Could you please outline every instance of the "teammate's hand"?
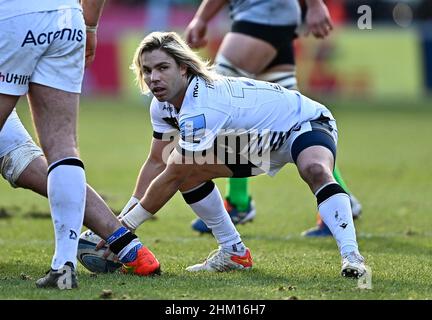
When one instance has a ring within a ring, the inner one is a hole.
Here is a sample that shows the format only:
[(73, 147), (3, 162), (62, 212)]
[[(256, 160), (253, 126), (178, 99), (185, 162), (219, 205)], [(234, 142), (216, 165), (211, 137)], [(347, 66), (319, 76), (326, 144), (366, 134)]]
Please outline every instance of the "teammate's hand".
[(189, 24), (186, 29), (185, 32), (185, 37), (186, 41), (191, 48), (200, 48), (206, 46), (208, 40), (206, 39), (207, 25), (204, 21), (198, 18), (194, 18)]
[(327, 7), (323, 2), (319, 1), (315, 6), (308, 7), (306, 15), (306, 37), (311, 33), (317, 38), (321, 38), (322, 39), (329, 35), (333, 28), (333, 24)]
[(95, 58), (97, 39), (96, 32), (87, 32), (86, 35), (86, 39), (85, 58), (85, 67), (87, 68), (91, 65)]

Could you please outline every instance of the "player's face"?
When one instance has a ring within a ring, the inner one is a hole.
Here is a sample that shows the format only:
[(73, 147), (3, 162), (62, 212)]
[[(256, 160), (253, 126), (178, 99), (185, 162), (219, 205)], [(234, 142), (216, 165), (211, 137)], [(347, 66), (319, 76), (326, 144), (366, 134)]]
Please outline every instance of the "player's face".
[(173, 58), (161, 50), (155, 50), (148, 52), (144, 52), (141, 57), (141, 64), (143, 67), (143, 74), (144, 80), (150, 90), (157, 99), (162, 102), (167, 101), (175, 106), (175, 107), (180, 108), (187, 86), (187, 79), (186, 72), (187, 70), (185, 66), (179, 66)]

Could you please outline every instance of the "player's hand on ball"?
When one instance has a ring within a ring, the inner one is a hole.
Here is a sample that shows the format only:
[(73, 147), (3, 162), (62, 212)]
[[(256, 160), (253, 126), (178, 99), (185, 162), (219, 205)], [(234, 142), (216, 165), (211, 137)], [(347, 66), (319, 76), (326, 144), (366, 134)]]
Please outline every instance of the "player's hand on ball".
[[(95, 251), (97, 251), (104, 248), (106, 249), (103, 254), (103, 258), (108, 258), (108, 257), (112, 252), (109, 248), (109, 247), (110, 246), (106, 245), (106, 241), (102, 239), (102, 241), (101, 239), (97, 245), (96, 244)], [(119, 260), (117, 256), (118, 255), (114, 255), (114, 259), (113, 257), (114, 262), (118, 262)]]

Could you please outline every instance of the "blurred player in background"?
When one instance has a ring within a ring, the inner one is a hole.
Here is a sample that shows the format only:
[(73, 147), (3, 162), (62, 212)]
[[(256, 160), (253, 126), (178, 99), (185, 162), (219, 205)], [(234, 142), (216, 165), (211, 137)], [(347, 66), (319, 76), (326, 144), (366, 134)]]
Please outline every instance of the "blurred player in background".
[[(207, 44), (206, 34), (208, 25), (211, 20), (225, 5), (229, 4), (231, 17), (233, 21), (230, 32), (225, 35), (215, 59), (216, 68), (217, 72), (224, 75), (237, 77), (242, 76), (277, 83), (285, 88), (297, 90), (297, 84), (294, 51), (294, 41), (297, 36), (296, 30), (301, 23), (301, 10), (298, 2), (291, 0), (271, 0), (267, 1), (247, 0), (204, 0), (186, 29), (185, 34), (186, 40), (192, 48), (200, 48)], [(229, 178), (225, 200), (225, 205), (234, 223), (242, 224), (252, 220), (256, 214), (256, 208), (248, 190), (248, 178)], [(317, 38), (322, 39), (328, 36), (333, 28), (332, 22), (327, 8), (322, 0), (306, 0), (307, 9), (306, 16), (306, 35), (311, 33)], [(361, 206), (357, 199), (350, 193), (336, 165), (333, 174), (336, 180), (350, 196), (350, 201), (354, 218), (358, 217), (361, 212)], [(317, 226), (304, 232), (303, 235), (312, 237), (321, 236), (331, 236), (331, 231), (317, 214)], [(199, 232), (211, 232), (201, 219), (195, 219), (192, 224), (192, 228)]]
[[(96, 29), (105, 0), (82, 0), (82, 7), (77, 0), (41, 0), (36, 2), (0, 0), (0, 46), (2, 50), (0, 57), (0, 125), (1, 134), (0, 143), (2, 173), (12, 184), (17, 183), (48, 197), (55, 231), (55, 251), (49, 272), (35, 283), (39, 288), (47, 288), (72, 289), (77, 287), (76, 265), (77, 261), (77, 247), (84, 217), (87, 188), (83, 162), (79, 159), (76, 137), (76, 128), (79, 99), (85, 63), (87, 66), (93, 61), (96, 47)], [(144, 254), (155, 259), (155, 265), (159, 266), (153, 255), (126, 229), (110, 219), (115, 232), (107, 239), (116, 252), (120, 247), (131, 255), (121, 260), (131, 264), (129, 270), (137, 266), (139, 251), (145, 250)], [(22, 126), (14, 110), (20, 96), (27, 94), (33, 117), (34, 124), (46, 158), (42, 158), (41, 153)], [(91, 193), (90, 201), (95, 201), (108, 220), (110, 211), (96, 194)]]
[[(244, 78), (223, 77), (213, 72), (187, 45), (175, 32), (153, 32), (144, 38), (138, 47), (134, 56), (133, 67), (137, 80), (143, 93), (150, 91), (154, 96), (150, 108), (153, 136), (151, 150), (138, 179), (141, 200), (127, 213), (122, 217), (122, 222), (131, 229), (135, 229), (161, 209), (179, 189), (193, 211), (209, 226), (220, 246), (205, 262), (187, 268), (188, 271), (223, 271), (248, 268), (253, 264), (249, 251), (244, 245), (223, 204), (223, 200), (212, 179), (220, 177), (249, 177), (264, 173), (274, 176), (286, 163), (295, 163), (300, 175), (316, 196), (320, 215), (330, 228), (339, 248), (342, 258), (342, 276), (358, 277), (365, 272), (364, 258), (359, 254), (349, 197), (334, 179), (332, 173), (336, 152), (337, 134), (336, 123), (328, 108), (294, 91), (288, 90), (277, 84)], [(179, 136), (178, 141), (173, 138)]]

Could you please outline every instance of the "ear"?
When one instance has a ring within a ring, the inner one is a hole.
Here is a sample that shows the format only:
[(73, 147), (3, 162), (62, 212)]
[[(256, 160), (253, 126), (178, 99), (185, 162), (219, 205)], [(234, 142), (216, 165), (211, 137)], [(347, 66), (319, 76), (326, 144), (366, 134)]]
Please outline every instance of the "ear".
[(181, 65), (180, 63), (180, 68), (181, 74), (182, 76), (186, 76), (187, 74), (187, 69), (188, 71), (187, 65), (182, 63)]

